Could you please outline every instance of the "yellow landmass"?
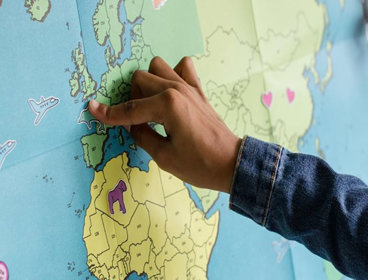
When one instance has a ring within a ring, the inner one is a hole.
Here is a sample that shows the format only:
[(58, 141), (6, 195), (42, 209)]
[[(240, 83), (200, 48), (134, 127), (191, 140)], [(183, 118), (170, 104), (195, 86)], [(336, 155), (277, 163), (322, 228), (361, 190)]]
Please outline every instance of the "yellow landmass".
[(146, 202), (146, 206), (148, 210), (150, 222), (149, 232), (149, 236), (151, 237), (153, 244), (153, 252), (156, 254), (161, 251), (163, 246), (164, 246), (167, 239), (168, 238), (166, 230), (166, 223), (167, 221), (166, 212), (164, 208), (158, 205), (154, 204), (150, 202)]
[[(139, 204), (133, 199), (132, 194), (132, 189), (126, 174), (122, 169), (122, 166), (127, 166), (128, 159), (125, 153), (123, 156), (119, 156), (113, 161), (108, 162), (104, 169), (104, 173), (106, 181), (101, 191), (97, 197), (94, 197), (93, 201), (97, 209), (112, 218), (118, 224), (124, 227), (130, 224), (132, 218)], [(126, 212), (124, 215), (119, 209), (119, 203), (113, 203), (114, 214), (110, 213), (108, 202), (108, 193), (115, 188), (116, 184), (122, 179), (127, 185), (127, 190), (123, 193), (125, 208), (126, 206)]]
[[(51, 1), (49, 0), (25, 0), (25, 4), (24, 4), (27, 9), (27, 13), (31, 14), (31, 19), (35, 21), (43, 22), (45, 20), (51, 9)], [(0, 0), (0, 4), (1, 6), (1, 2)]]
[(128, 251), (130, 250), (130, 245), (133, 244), (137, 244), (141, 243), (148, 238), (149, 222), (149, 216), (147, 210), (145, 206), (141, 204), (139, 204), (138, 208), (137, 208), (131, 221), (127, 227), (128, 236), (128, 240), (122, 244), (122, 246), (123, 250)]
[[(207, 271), (208, 261), (218, 233), (219, 212), (217, 212), (208, 219), (204, 215), (195, 205), (182, 181), (160, 170), (154, 161), (149, 162), (149, 172), (142, 171), (137, 168), (131, 168), (127, 165), (128, 161), (127, 154), (125, 153), (108, 162), (102, 171), (96, 172), (91, 187), (91, 202), (86, 212), (84, 232), (84, 241), (86, 245), (90, 270), (99, 279), (110, 279), (114, 276), (123, 279), (133, 271), (139, 274), (143, 272), (153, 279), (186, 279), (189, 268), (200, 265), (200, 270)], [(128, 189), (123, 193), (126, 214), (120, 212), (118, 202), (114, 203), (114, 214), (111, 214), (108, 205), (108, 194), (122, 178), (126, 184)], [(196, 263), (195, 245), (203, 248), (201, 263)], [(171, 187), (174, 192), (165, 191), (162, 179), (166, 180), (167, 188)], [(192, 273), (198, 275), (198, 271), (191, 269)]]
[(132, 185), (140, 186), (133, 189), (132, 192), (133, 198), (138, 202), (143, 204), (147, 202), (150, 202), (157, 205), (161, 206), (165, 206), (165, 201), (164, 197), (163, 188), (159, 172), (160, 172), (158, 166), (151, 161), (149, 167), (150, 172), (142, 172), (138, 169), (133, 169), (132, 172), (130, 181)]
[(175, 256), (165, 264), (165, 275), (166, 279), (168, 279), (187, 280), (187, 255), (185, 254), (178, 254)]
[(203, 268), (201, 267), (206, 267), (206, 255), (207, 255), (205, 246), (196, 246), (194, 247), (195, 259), (195, 265), (198, 267)]
[(320, 139), (317, 137), (315, 141), (315, 145), (317, 153), (319, 156), (320, 157), (325, 160), (326, 158), (326, 157), (323, 151), (320, 146)]
[(194, 266), (195, 266), (195, 258), (196, 256), (194, 250), (193, 250), (187, 254), (188, 256), (188, 269), (189, 269)]
[[(184, 187), (182, 190), (167, 197), (166, 200), (166, 212), (167, 218), (166, 231), (170, 240), (173, 240), (174, 237), (178, 237), (185, 232), (185, 229), (190, 226), (191, 216), (191, 201), (188, 203), (182, 203), (182, 201), (185, 201), (187, 197), (189, 197), (188, 191)], [(182, 185), (183, 183), (177, 179)]]
[(190, 233), (189, 229), (186, 229), (185, 233), (183, 233), (180, 237), (176, 238), (173, 239), (173, 245), (177, 248), (180, 253), (189, 253), (192, 251), (193, 251), (194, 242), (193, 241), (190, 237)]
[[(107, 241), (106, 233), (102, 219), (102, 213), (100, 212), (96, 212), (98, 213), (95, 213), (89, 217), (91, 225), (93, 225), (94, 226), (90, 228), (91, 235), (88, 235), (90, 236), (84, 238), (84, 241), (86, 245), (89, 249), (89, 254), (96, 256), (100, 255), (104, 252), (109, 250), (109, 245)], [(105, 260), (97, 260), (102, 262)]]
[(165, 171), (161, 170), (160, 171), (160, 175), (164, 193), (165, 197), (167, 197), (182, 190), (183, 190), (183, 185), (182, 183), (178, 183), (178, 180), (171, 174)]
[(213, 225), (208, 224), (205, 222), (203, 222), (203, 214), (201, 211), (197, 210), (197, 211), (193, 212), (190, 226), (190, 230), (191, 236), (196, 236), (198, 237), (194, 240), (193, 240), (196, 246), (203, 246), (210, 239), (208, 239), (211, 234), (208, 234), (214, 229)]
[(151, 250), (150, 252), (149, 261), (145, 264), (144, 269), (144, 271), (146, 271), (152, 276), (158, 275), (160, 272), (160, 271), (157, 266), (155, 262), (156, 257), (155, 253)]
[(159, 269), (163, 269), (165, 262), (173, 258), (178, 252), (177, 248), (171, 243), (169, 239), (167, 239), (165, 244), (162, 250), (158, 253), (155, 261), (157, 266)]
[(115, 221), (105, 214), (102, 214), (102, 219), (105, 232), (106, 239), (107, 241), (110, 249), (102, 253), (100, 251), (99, 260), (100, 262), (105, 263), (113, 263), (114, 254), (120, 243), (125, 241), (128, 237), (128, 234), (127, 229), (122, 227), (118, 228), (115, 225)]
[(313, 76), (315, 83), (318, 84), (320, 83), (320, 78), (318, 73), (315, 67), (316, 66), (314, 66), (310, 68), (310, 71)]
[(198, 280), (205, 279), (206, 277), (206, 271), (196, 266), (193, 267), (188, 270), (187, 275), (187, 279), (190, 280)]
[(332, 58), (331, 55), (328, 55), (327, 60), (327, 71), (321, 82), (321, 91), (324, 92), (327, 85), (331, 79), (333, 74), (332, 62)]
[(137, 272), (140, 276), (144, 271), (144, 267), (147, 262), (149, 259), (149, 255), (151, 251), (151, 242), (149, 238), (141, 243), (136, 245), (131, 245), (129, 251), (130, 251), (131, 259), (130, 265), (131, 270)]

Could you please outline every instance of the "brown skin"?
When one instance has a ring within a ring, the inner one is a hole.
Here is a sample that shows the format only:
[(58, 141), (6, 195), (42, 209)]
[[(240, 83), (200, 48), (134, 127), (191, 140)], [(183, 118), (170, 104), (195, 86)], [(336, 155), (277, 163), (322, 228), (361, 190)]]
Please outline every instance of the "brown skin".
[[(149, 153), (161, 168), (171, 173), (186, 182), (198, 187), (211, 189), (229, 193), (232, 177), (241, 140), (232, 133), (210, 105), (203, 92), (191, 59), (187, 57), (183, 58), (173, 70), (162, 58), (155, 57), (151, 62), (148, 72), (138, 70), (133, 74), (132, 83), (131, 100), (115, 106), (106, 106), (93, 100), (89, 104), (89, 110), (95, 118), (108, 125), (122, 125), (129, 129), (137, 144)], [(147, 122), (155, 122), (163, 125), (168, 136), (164, 137), (157, 133), (148, 126)]]

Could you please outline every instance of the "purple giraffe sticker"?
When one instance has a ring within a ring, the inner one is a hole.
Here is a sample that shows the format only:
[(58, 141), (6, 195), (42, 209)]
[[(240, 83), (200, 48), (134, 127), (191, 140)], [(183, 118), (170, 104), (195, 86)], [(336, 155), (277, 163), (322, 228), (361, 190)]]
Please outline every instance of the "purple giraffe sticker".
[(119, 181), (115, 188), (108, 193), (108, 199), (109, 209), (111, 214), (114, 214), (113, 204), (117, 201), (119, 202), (119, 207), (120, 211), (124, 214), (126, 213), (126, 210), (124, 202), (123, 193), (124, 192), (127, 190), (127, 187), (124, 181), (123, 180), (119, 180)]
[(8, 280), (9, 278), (8, 268), (7, 267), (5, 263), (1, 261), (0, 262), (0, 280)]

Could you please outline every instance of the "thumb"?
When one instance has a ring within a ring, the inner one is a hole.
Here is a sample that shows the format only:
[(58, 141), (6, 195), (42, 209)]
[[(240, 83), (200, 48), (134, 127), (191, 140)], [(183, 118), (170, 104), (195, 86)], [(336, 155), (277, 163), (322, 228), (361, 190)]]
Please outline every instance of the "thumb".
[(124, 126), (136, 125), (149, 122), (151, 121), (159, 123), (163, 123), (163, 114), (161, 96), (156, 94), (155, 96), (139, 99), (134, 99), (117, 105), (109, 106), (100, 103), (94, 100), (90, 100), (88, 107), (91, 114), (98, 120), (108, 125), (126, 125)]

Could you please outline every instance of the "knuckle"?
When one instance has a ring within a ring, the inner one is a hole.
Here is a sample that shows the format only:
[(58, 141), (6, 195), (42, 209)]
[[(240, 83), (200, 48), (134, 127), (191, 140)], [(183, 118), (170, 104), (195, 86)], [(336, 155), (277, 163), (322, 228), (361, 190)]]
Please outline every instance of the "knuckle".
[(161, 57), (157, 56), (156, 56), (151, 60), (150, 64), (150, 68), (149, 66), (150, 70), (151, 68), (156, 66), (162, 59)]
[(179, 82), (175, 82), (172, 84), (172, 88), (181, 93), (182, 93), (186, 92), (187, 88), (185, 85)]
[(165, 96), (165, 104), (168, 108), (172, 108), (177, 106), (177, 105), (180, 101), (180, 95), (178, 91), (174, 89), (168, 89), (165, 93), (164, 98)]
[(182, 63), (186, 66), (192, 65), (192, 61), (191, 57), (185, 56), (184, 58), (183, 56)]
[(142, 76), (144, 71), (140, 70), (136, 70), (133, 74), (131, 79), (131, 83), (133, 84), (137, 83), (137, 82)]
[(125, 112), (129, 112), (135, 109), (137, 105), (137, 101), (133, 99), (130, 100), (126, 102), (122, 104), (124, 104), (123, 106), (125, 107), (123, 107), (125, 111)]
[(110, 106), (107, 106), (104, 113), (105, 118), (105, 122), (109, 123), (110, 121), (111, 123), (112, 117), (112, 110)]
[(133, 100), (126, 101), (128, 102), (123, 103), (123, 107), (124, 113), (126, 120), (130, 123), (132, 123), (134, 118), (134, 110), (137, 106), (137, 100), (131, 99)]

